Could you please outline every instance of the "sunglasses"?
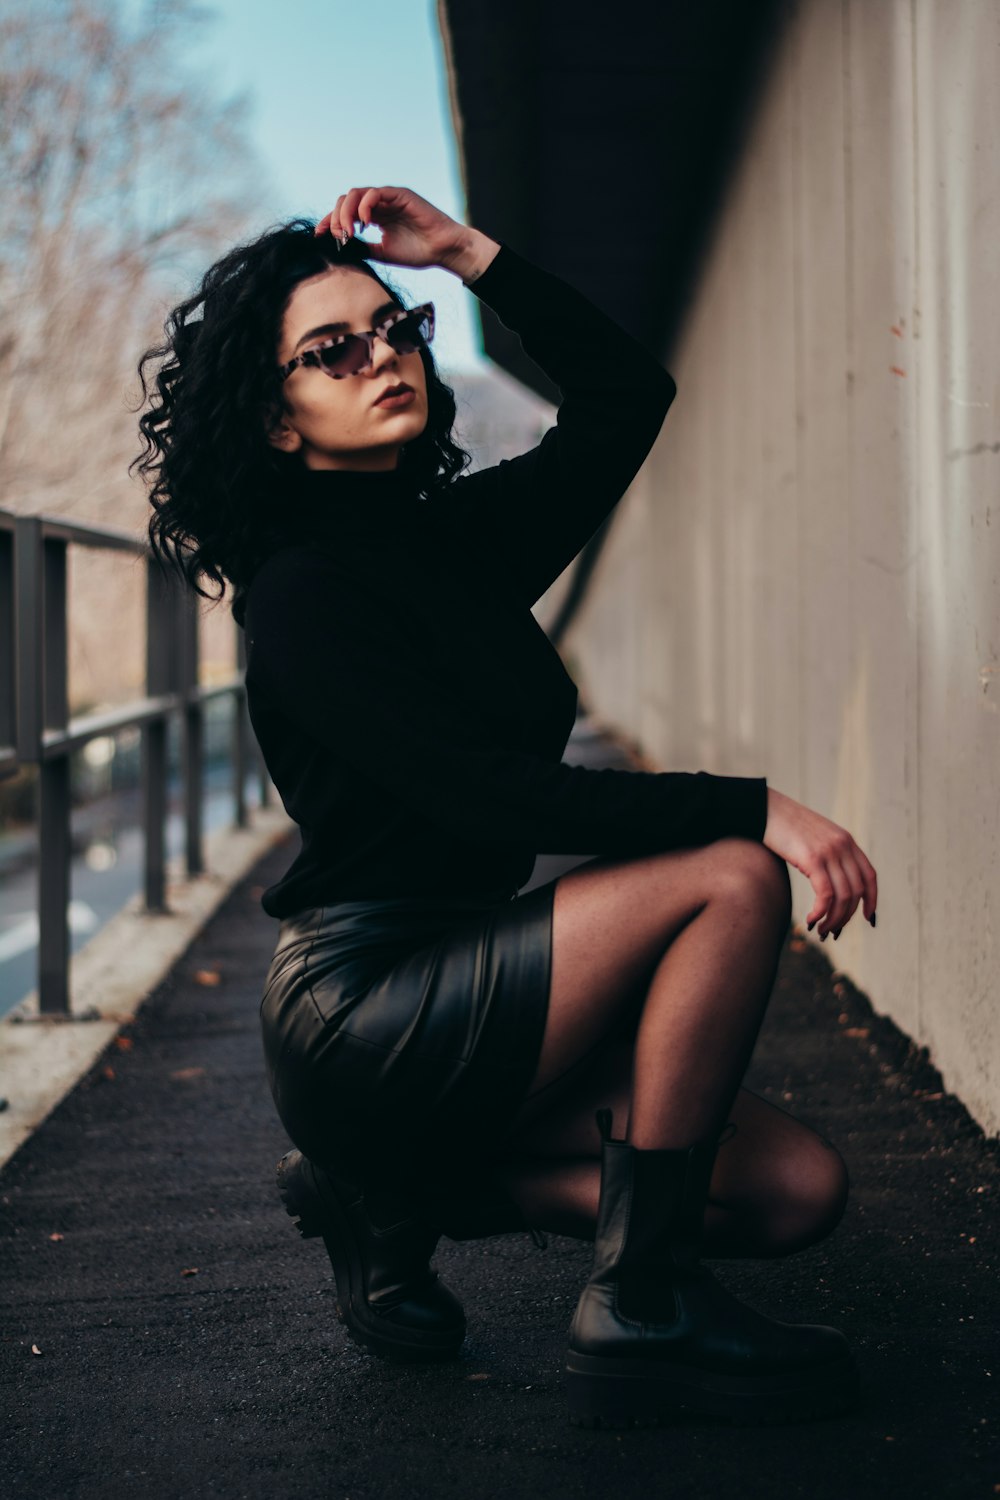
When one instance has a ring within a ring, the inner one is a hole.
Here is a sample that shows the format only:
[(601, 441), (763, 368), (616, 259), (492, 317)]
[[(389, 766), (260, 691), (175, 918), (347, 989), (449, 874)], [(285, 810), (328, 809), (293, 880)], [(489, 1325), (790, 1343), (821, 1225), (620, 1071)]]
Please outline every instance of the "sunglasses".
[(375, 337), (382, 337), (398, 354), (410, 354), (428, 346), (434, 335), (434, 303), (427, 303), (411, 309), (401, 309), (383, 318), (370, 331), (337, 335), (321, 342), (279, 367), (280, 379), (285, 380), (297, 366), (316, 366), (335, 379), (358, 374), (372, 365)]

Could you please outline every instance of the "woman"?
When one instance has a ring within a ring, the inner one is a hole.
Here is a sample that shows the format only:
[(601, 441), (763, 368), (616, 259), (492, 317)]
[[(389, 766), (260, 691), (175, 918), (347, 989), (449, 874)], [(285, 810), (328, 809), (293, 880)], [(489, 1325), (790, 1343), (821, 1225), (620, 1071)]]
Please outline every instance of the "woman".
[[(464, 1310), (428, 1263), (439, 1238), (548, 1230), (595, 1241), (594, 1264), (572, 1320), (566, 1374), (571, 1419), (585, 1424), (657, 1420), (680, 1407), (778, 1421), (847, 1409), (858, 1375), (844, 1335), (829, 1327), (780, 1323), (743, 1305), (717, 1282), (699, 1256), (782, 1256), (816, 1242), (840, 1221), (849, 1187), (844, 1162), (829, 1142), (742, 1086), (790, 922), (789, 862), (808, 876), (817, 894), (808, 924), (836, 937), (859, 903), (875, 925), (876, 873), (847, 831), (755, 778), (574, 768), (560, 762), (576, 711), (576, 689), (530, 610), (612, 509), (648, 455), (677, 388), (655, 358), (571, 286), (403, 187), (351, 188), (317, 226), (297, 220), (229, 253), (168, 321), (155, 397), (143, 420), (142, 472), (152, 475), (150, 541), (197, 588), (198, 573), (234, 588), (233, 614), (246, 629), (248, 710), (270, 773), (302, 835), (301, 853), (261, 903), (281, 924), (260, 1010), (275, 1107), (295, 1147), (278, 1165), (282, 1198), (304, 1235), (323, 1235), (336, 1275), (340, 1314), (352, 1334), (380, 1355), (426, 1359), (455, 1356), (465, 1332)], [(433, 306), (408, 309), (371, 262), (447, 269), (497, 314), (562, 392), (557, 423), (530, 452), (472, 475), (451, 431), (456, 407), (432, 360)], [(537, 852), (600, 855), (523, 895)], [(379, 244), (353, 239), (355, 223), (380, 227)]]

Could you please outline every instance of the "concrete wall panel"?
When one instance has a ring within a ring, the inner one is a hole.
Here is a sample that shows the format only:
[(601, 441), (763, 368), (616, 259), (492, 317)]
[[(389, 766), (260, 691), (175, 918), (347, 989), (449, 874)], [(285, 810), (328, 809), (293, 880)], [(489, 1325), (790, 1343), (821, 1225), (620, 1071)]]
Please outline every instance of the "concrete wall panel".
[(914, 311), (917, 300), (911, 9), (902, 4), (873, 9), (858, 0), (845, 7), (848, 171), (851, 230), (846, 271), (848, 289), (848, 453), (852, 556), (850, 571), (858, 645), (855, 703), (853, 800), (842, 817), (880, 874), (880, 922), (899, 936), (888, 942), (875, 941), (855, 920), (844, 930), (840, 962), (850, 973), (863, 972), (869, 994), (886, 1004), (903, 1030), (920, 1036), (920, 852), (916, 769), (919, 666), (917, 650), (918, 482)]
[[(990, 1135), (1000, 1133), (1000, 1007), (997, 1003), (1000, 699), (1000, 435), (998, 201), (1000, 10), (988, 0), (789, 0), (787, 23), (703, 264), (697, 295), (683, 337), (669, 359), (679, 393), (647, 464), (626, 498), (567, 646), (594, 710), (624, 728), (661, 767), (767, 776), (770, 783), (850, 829), (879, 872), (879, 928), (854, 915), (830, 957), (920, 1044)], [(792, 870), (797, 920), (813, 906), (811, 883)]]
[(997, 1003), (996, 937), (1000, 904), (998, 881), (998, 754), (1000, 731), (996, 693), (1000, 616), (996, 506), (998, 462), (998, 239), (997, 156), (1000, 126), (997, 80), (1000, 55), (1000, 10), (990, 4), (944, 3), (915, 6), (914, 71), (917, 117), (918, 340), (919, 599), (920, 696), (919, 700), (921, 899), (921, 1021), (932, 1054), (953, 1057), (954, 1088), (965, 1098), (982, 1085), (1000, 1120), (1000, 1008)]

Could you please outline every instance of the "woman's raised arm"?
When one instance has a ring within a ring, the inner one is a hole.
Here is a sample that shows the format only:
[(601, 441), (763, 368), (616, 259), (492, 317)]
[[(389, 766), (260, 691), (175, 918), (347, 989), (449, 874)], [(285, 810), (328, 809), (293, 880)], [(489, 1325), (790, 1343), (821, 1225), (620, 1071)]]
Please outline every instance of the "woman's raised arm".
[[(561, 397), (555, 426), (527, 453), (456, 481), (436, 499), (439, 516), (476, 556), (498, 559), (517, 594), (530, 606), (543, 594), (600, 526), (635, 477), (654, 442), (676, 392), (676, 384), (652, 353), (568, 282), (523, 257), (506, 244), (460, 223), (405, 187), (365, 187), (344, 192), (315, 229), (346, 241), (357, 223), (379, 226), (381, 242), (364, 242), (370, 259), (417, 268), (437, 265), (454, 273), (518, 336), (524, 350), (559, 388)], [(609, 256), (609, 275), (625, 274)]]
[(675, 382), (656, 357), (569, 283), (542, 269), (502, 243), (483, 271), (466, 284), (519, 338), (524, 350), (561, 390), (556, 423), (530, 451), (454, 482), (438, 501), (438, 510), (450, 527), (472, 550), (497, 555), (521, 596), (530, 606), (545, 592), (605, 520), (639, 470), (654, 443), (676, 391)]

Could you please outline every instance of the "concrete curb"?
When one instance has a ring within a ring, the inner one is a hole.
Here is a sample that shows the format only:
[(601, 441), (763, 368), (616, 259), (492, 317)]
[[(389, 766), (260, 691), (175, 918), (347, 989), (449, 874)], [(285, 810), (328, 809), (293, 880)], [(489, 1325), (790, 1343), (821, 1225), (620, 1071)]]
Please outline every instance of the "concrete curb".
[(119, 1030), (166, 977), (233, 888), (273, 846), (297, 828), (280, 804), (252, 810), (253, 826), (216, 830), (205, 838), (205, 873), (193, 879), (185, 878), (182, 859), (168, 860), (166, 894), (168, 913), (147, 913), (139, 892), (71, 960), (69, 1018), (40, 1016), (37, 991), (32, 991), (0, 1024), (0, 1093), (9, 1103), (0, 1117), (0, 1167), (6, 1163), (85, 1074)]

